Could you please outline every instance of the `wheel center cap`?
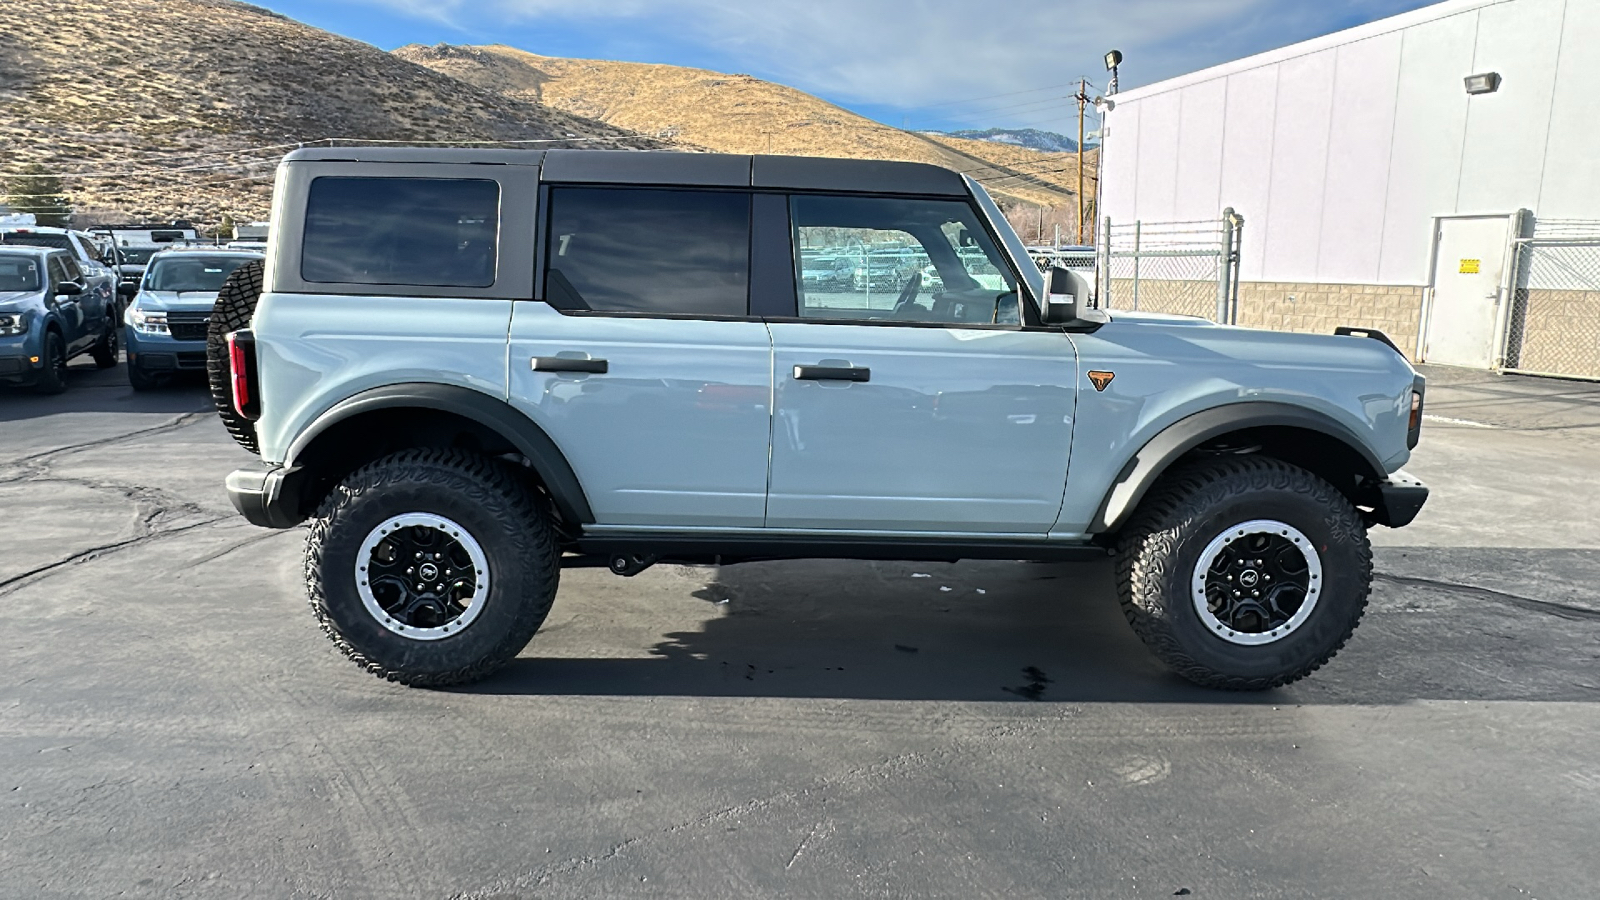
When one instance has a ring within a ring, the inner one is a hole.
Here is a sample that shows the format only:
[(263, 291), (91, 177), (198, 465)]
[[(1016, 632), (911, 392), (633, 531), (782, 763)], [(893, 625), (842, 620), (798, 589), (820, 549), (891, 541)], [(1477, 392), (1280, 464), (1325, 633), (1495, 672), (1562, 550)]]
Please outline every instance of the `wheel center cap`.
[(1247, 569), (1239, 574), (1239, 582), (1243, 587), (1252, 588), (1256, 586), (1260, 579), (1259, 573), (1253, 569)]
[(423, 581), (433, 581), (438, 577), (439, 571), (437, 566), (432, 563), (425, 563), (419, 568), (418, 573)]

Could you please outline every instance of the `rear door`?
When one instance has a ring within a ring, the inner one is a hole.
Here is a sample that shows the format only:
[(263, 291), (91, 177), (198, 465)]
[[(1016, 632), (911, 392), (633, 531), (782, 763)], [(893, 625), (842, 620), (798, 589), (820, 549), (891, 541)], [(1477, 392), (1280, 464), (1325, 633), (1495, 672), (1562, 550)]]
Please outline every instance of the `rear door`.
[(510, 401), (544, 428), (574, 468), (601, 530), (607, 526), (760, 527), (764, 522), (770, 429), (771, 345), (766, 325), (749, 311), (751, 193), (747, 190), (638, 188), (553, 185), (544, 192), (541, 208), (542, 265), (539, 302), (516, 303), (511, 324), (509, 355)]
[[(796, 252), (859, 254), (861, 276), (844, 285), (802, 284), (796, 316), (772, 321), (775, 420), (767, 524), (770, 528), (1043, 535), (1056, 520), (1064, 491), (1075, 401), (1076, 353), (1062, 329), (1024, 325), (1016, 278), (975, 212), (965, 201), (800, 195), (790, 198)], [(885, 282), (873, 261), (878, 258), (903, 260), (892, 283)]]

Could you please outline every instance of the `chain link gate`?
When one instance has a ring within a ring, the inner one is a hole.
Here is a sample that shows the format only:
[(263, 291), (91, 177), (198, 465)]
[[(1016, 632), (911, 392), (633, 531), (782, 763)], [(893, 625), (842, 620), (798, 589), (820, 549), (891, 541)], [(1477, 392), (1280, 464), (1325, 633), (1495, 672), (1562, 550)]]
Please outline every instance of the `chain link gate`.
[(1237, 319), (1238, 263), (1243, 220), (1230, 207), (1219, 220), (1114, 223), (1108, 218), (1104, 221), (1099, 252), (1099, 290), (1102, 308), (1158, 312), (1203, 317), (1228, 324)]
[(1512, 296), (1501, 363), (1502, 371), (1600, 380), (1600, 220), (1539, 220), (1530, 236), (1515, 241)]

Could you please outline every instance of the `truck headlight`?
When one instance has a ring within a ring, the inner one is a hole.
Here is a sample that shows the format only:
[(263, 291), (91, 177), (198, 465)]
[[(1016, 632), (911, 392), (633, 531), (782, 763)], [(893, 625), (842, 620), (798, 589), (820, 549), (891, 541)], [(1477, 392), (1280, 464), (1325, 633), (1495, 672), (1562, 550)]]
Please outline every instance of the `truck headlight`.
[(29, 315), (26, 311), (18, 313), (0, 314), (0, 336), (14, 336), (27, 333), (29, 325)]
[(128, 321), (139, 333), (155, 335), (169, 335), (165, 311), (156, 312), (148, 311), (136, 305), (129, 308)]

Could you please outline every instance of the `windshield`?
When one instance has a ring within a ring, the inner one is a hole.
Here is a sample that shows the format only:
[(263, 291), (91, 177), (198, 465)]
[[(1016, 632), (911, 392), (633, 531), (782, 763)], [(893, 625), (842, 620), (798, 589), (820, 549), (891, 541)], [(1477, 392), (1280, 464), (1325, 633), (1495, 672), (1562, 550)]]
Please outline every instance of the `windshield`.
[(250, 256), (232, 256), (208, 255), (204, 257), (184, 256), (158, 258), (149, 267), (144, 282), (144, 289), (154, 291), (200, 291), (216, 293), (230, 274), (241, 265), (257, 258)]
[(13, 232), (0, 233), (0, 244), (46, 247), (72, 251), (74, 248), (68, 235), (59, 233)]
[(122, 263), (132, 265), (146, 265), (153, 254), (163, 248), (157, 247), (119, 247), (119, 251)]
[(41, 276), (38, 257), (0, 253), (0, 293), (20, 291), (31, 292), (41, 290)]

